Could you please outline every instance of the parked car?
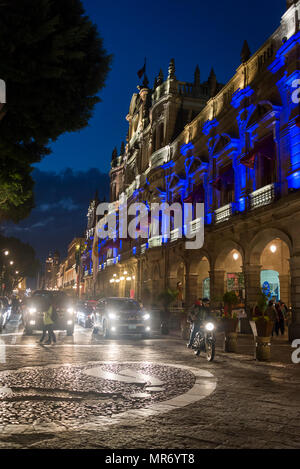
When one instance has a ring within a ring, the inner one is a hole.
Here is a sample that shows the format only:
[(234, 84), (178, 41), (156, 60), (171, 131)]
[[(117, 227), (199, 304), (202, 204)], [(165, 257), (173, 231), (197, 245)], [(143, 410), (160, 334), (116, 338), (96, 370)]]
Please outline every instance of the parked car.
[(8, 321), (9, 321), (11, 314), (11, 305), (9, 304), (9, 300), (5, 297), (0, 297), (0, 334), (6, 326)]
[(23, 309), (23, 321), (25, 328), (26, 335), (31, 335), (34, 330), (43, 330), (43, 313), (51, 304), (56, 310), (58, 318), (54, 324), (54, 330), (65, 330), (68, 335), (73, 335), (74, 329), (75, 312), (72, 298), (71, 298), (63, 292), (59, 291), (38, 290), (33, 293), (30, 298), (27, 299)]
[(108, 338), (114, 336), (137, 334), (141, 335), (145, 338), (150, 337), (151, 331), (151, 317), (149, 313), (145, 312), (137, 301), (127, 298), (116, 298), (111, 297), (100, 299), (95, 309), (95, 323), (93, 331), (96, 335), (100, 330), (105, 338)]
[(77, 303), (76, 309), (77, 323), (82, 326), (86, 328), (90, 328), (93, 327), (94, 323), (95, 316), (94, 314), (95, 310), (95, 306), (94, 306), (88, 302), (82, 302), (82, 301)]

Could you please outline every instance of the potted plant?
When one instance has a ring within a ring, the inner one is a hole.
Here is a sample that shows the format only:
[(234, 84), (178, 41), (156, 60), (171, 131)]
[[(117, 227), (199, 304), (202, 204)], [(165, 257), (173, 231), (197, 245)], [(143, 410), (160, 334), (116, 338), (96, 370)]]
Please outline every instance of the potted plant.
[(227, 352), (237, 352), (237, 332), (238, 320), (236, 316), (233, 312), (233, 306), (237, 305), (240, 302), (238, 297), (234, 291), (230, 291), (225, 293), (223, 297), (224, 307), (224, 312), (221, 319), (222, 323), (222, 327), (225, 335), (224, 339), (224, 350)]
[(274, 321), (268, 316), (267, 311), (268, 297), (260, 290), (258, 294), (257, 301), (256, 305), (253, 311), (253, 315), (252, 320), (250, 323), (256, 340), (255, 347), (255, 356), (257, 360), (261, 361), (265, 361), (270, 360), (271, 356), (271, 338), (272, 332), (274, 325)]
[(169, 334), (170, 305), (173, 303), (177, 296), (177, 291), (174, 291), (170, 289), (166, 289), (158, 295), (158, 301), (162, 307), (163, 308), (161, 313), (161, 333), (165, 335)]

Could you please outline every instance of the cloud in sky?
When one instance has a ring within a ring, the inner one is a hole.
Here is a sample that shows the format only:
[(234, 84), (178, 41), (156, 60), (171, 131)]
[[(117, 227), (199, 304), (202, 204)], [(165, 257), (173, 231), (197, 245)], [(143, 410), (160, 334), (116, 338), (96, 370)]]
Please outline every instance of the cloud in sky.
[(109, 178), (107, 174), (103, 174), (97, 169), (90, 169), (86, 171), (75, 171), (67, 169), (58, 173), (34, 169), (33, 176), (35, 183), (35, 200), (36, 206), (29, 217), (17, 225), (9, 224), (5, 226), (5, 235), (15, 236), (26, 242), (30, 243), (36, 250), (38, 256), (43, 261), (50, 251), (59, 250), (63, 258), (66, 254), (67, 248), (73, 237), (82, 235), (86, 227), (87, 217), (86, 219), (87, 209), (90, 201), (98, 190), (99, 198), (108, 197), (109, 189)]

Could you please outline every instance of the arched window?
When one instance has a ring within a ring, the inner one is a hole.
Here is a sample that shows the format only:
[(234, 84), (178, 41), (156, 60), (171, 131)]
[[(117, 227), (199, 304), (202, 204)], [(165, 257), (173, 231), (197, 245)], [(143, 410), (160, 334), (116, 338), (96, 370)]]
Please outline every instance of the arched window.
[(155, 152), (156, 150), (156, 129), (154, 129), (152, 137), (152, 152)]
[(164, 125), (162, 122), (159, 127), (159, 148), (162, 148), (164, 145)]

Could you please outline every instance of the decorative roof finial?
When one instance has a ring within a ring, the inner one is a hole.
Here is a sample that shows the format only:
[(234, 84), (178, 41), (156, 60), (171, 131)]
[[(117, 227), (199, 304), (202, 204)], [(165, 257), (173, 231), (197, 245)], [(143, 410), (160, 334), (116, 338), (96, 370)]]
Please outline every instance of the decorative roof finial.
[(200, 72), (199, 65), (197, 65), (195, 69), (194, 76), (194, 84), (196, 87), (200, 87)]
[(144, 74), (143, 87), (146, 88), (148, 87), (149, 81), (146, 75), (147, 74)]
[(172, 58), (170, 61), (168, 71), (168, 78), (171, 79), (176, 79), (175, 74), (175, 60)]
[(113, 150), (112, 154), (111, 165), (112, 167), (116, 167), (117, 163), (118, 154), (116, 146)]
[(162, 69), (161, 68), (158, 76), (157, 81), (158, 86), (159, 86), (163, 83), (164, 79), (164, 77)]
[(247, 62), (250, 58), (251, 56), (251, 52), (247, 41), (245, 39), (241, 53), (241, 62), (243, 63)]

